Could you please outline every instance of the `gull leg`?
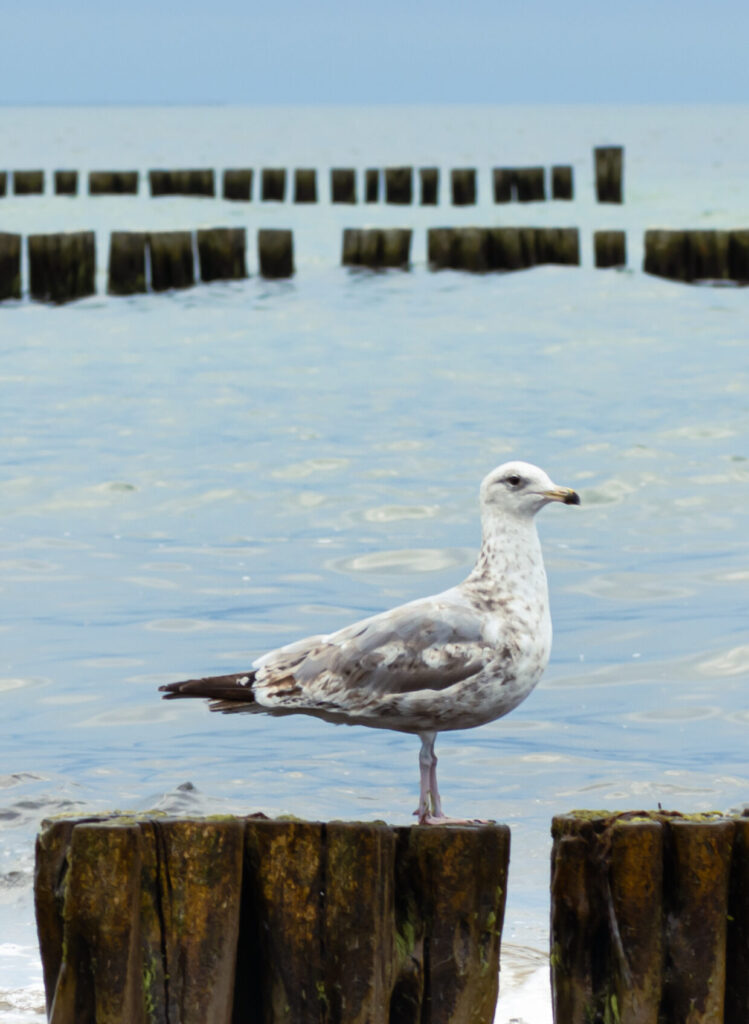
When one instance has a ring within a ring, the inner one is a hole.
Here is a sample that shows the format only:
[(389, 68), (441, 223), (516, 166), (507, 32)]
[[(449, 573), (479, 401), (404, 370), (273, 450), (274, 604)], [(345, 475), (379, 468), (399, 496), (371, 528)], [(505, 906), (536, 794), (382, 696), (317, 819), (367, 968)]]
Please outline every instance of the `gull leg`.
[(418, 816), (419, 824), (451, 824), (462, 825), (489, 824), (489, 820), (479, 819), (463, 819), (446, 817), (443, 811), (437, 783), (436, 769), (438, 760), (434, 751), (436, 732), (418, 733), (421, 740), (421, 747), (419, 755), (420, 775), (420, 797), (418, 810), (414, 813)]

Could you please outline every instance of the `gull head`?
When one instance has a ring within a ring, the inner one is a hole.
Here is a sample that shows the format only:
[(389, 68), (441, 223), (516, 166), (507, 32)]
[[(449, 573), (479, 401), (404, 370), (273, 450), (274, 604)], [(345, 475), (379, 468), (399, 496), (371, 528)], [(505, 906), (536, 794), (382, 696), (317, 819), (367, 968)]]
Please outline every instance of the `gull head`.
[(530, 520), (545, 505), (553, 501), (571, 505), (580, 505), (579, 495), (573, 489), (557, 486), (541, 468), (523, 461), (512, 461), (503, 464), (489, 473), (482, 482), (480, 492), (482, 517), (510, 516)]

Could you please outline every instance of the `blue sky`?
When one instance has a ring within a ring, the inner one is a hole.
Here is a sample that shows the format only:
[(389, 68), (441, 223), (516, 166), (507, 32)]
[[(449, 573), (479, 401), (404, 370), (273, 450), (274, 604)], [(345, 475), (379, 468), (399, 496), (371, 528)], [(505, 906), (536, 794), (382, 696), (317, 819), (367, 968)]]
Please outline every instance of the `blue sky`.
[(30, 0), (5, 4), (0, 20), (0, 104), (34, 103), (367, 103), (616, 103), (749, 102), (749, 1), (737, 0), (630, 0), (617, 4), (603, 0), (430, 0), (347, 0), (213, 0), (127, 0), (116, 5), (79, 0)]

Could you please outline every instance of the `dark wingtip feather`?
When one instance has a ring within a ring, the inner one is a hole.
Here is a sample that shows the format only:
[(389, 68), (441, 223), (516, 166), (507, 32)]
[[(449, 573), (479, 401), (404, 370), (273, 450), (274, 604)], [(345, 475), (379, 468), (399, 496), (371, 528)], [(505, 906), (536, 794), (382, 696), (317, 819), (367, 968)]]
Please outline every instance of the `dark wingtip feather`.
[(187, 680), (167, 684), (159, 687), (159, 691), (164, 694), (163, 699), (167, 700), (185, 698), (202, 698), (218, 701), (228, 701), (246, 703), (254, 703), (254, 697), (252, 687), (255, 677), (255, 671), (251, 671), (244, 673), (237, 673), (229, 675)]

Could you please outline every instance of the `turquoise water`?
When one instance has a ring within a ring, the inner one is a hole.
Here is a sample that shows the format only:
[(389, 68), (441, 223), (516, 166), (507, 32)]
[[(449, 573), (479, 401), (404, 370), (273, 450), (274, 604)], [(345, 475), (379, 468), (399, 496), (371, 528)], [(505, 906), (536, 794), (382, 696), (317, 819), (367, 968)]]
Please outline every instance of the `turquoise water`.
[[(240, 669), (267, 648), (451, 585), (469, 570), (479, 542), (477, 488), (486, 471), (511, 456), (538, 462), (559, 483), (581, 491), (582, 508), (549, 507), (538, 520), (549, 574), (555, 637), (551, 665), (535, 693), (508, 718), (471, 732), (446, 734), (437, 743), (446, 812), (502, 819), (514, 828), (500, 1022), (519, 1015), (530, 1024), (549, 1020), (546, 968), (549, 817), (572, 807), (727, 809), (747, 800), (749, 506), (749, 290), (689, 287), (643, 276), (639, 268), (644, 227), (745, 227), (749, 222), (747, 108), (674, 109), (188, 110), (0, 110), (0, 147), (11, 167), (287, 166), (318, 166), (325, 198), (327, 167), (438, 164), (445, 175), (451, 166), (479, 167), (479, 208), (317, 207), (148, 197), (0, 198), (0, 231), (97, 230), (100, 296), (59, 309), (23, 302), (0, 305), (0, 700), (0, 1020), (37, 1022), (41, 995), (31, 896), (34, 835), (43, 816), (115, 807), (277, 813), (408, 822), (418, 797), (417, 741), (410, 737), (301, 720), (210, 716), (203, 705), (160, 703), (156, 687), (175, 678)], [(298, 273), (292, 281), (218, 284), (163, 296), (111, 299), (104, 295), (107, 233), (114, 229), (221, 225), (293, 227)], [(426, 226), (473, 223), (577, 224), (582, 230), (583, 266), (486, 276), (428, 272), (424, 264)], [(339, 268), (341, 227), (370, 224), (414, 227), (413, 271), (358, 275)], [(578, 200), (496, 208), (488, 199), (492, 165), (574, 163)], [(592, 145), (626, 145), (626, 204), (605, 209), (592, 202)], [(630, 270), (604, 273), (591, 268), (591, 231), (606, 226), (628, 229)]]

